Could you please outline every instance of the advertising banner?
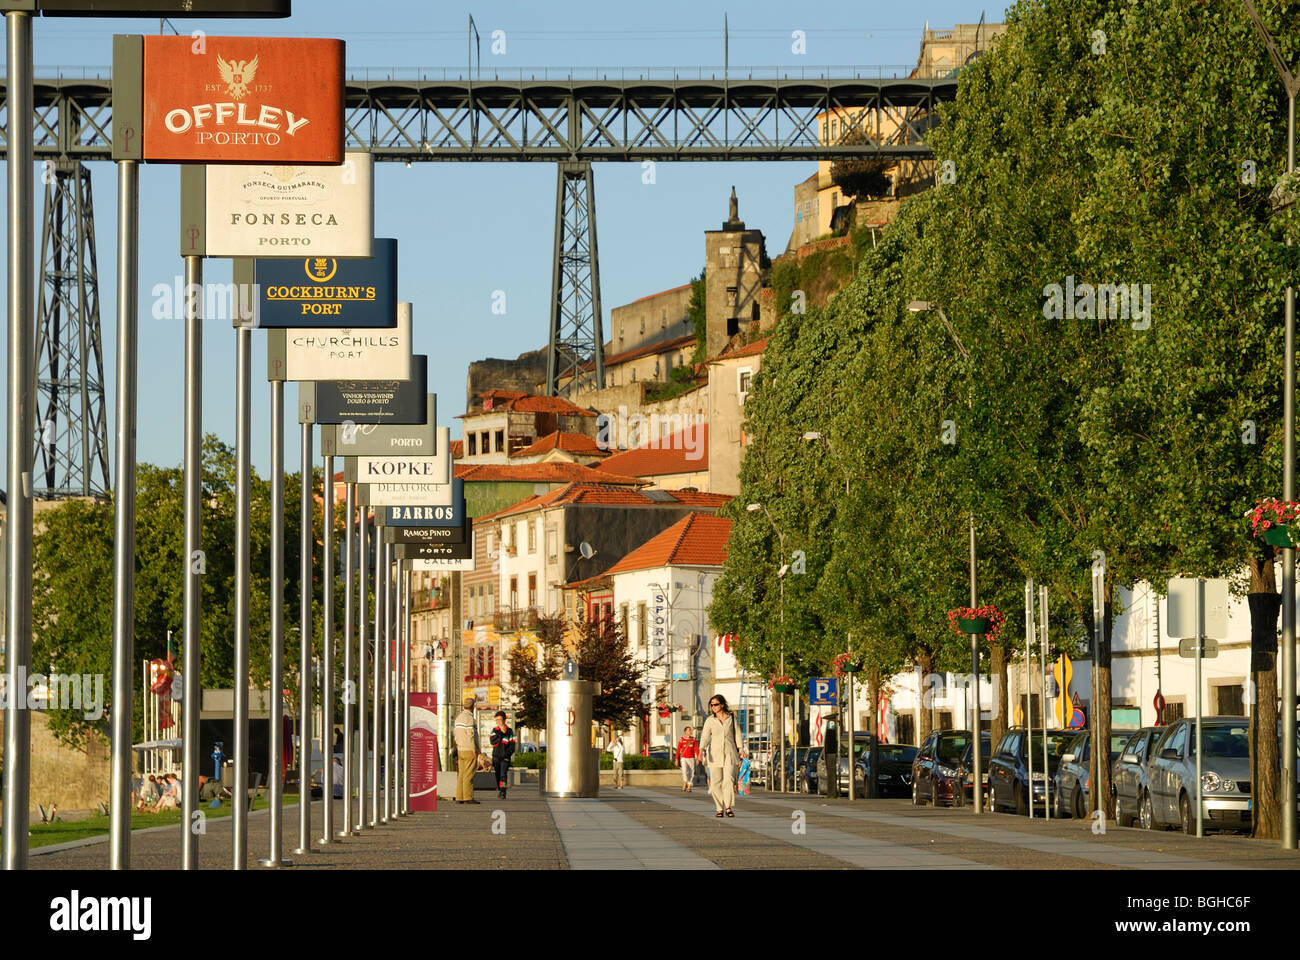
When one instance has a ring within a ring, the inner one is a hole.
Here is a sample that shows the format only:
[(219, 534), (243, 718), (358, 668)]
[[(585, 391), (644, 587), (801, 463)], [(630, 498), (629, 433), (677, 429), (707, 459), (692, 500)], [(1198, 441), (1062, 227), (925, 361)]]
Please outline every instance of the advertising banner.
[(426, 394), (425, 422), (418, 424), (321, 424), (321, 456), (377, 456), (432, 457), (438, 453), (436, 443), (437, 437), (436, 394)]
[(345, 47), (342, 40), (273, 37), (151, 36), (143, 37), (143, 156), (146, 161), (204, 163), (340, 164), (343, 160), (344, 73)]
[(300, 382), (298, 388), (300, 423), (337, 424), (341, 423), (368, 424), (392, 423), (418, 424), (427, 422), (427, 355), (413, 355), (411, 359), (411, 380)]
[(345, 380), (409, 380), (411, 367), (411, 311), (409, 303), (398, 303), (397, 326), (391, 329), (358, 331), (325, 328), (273, 329), (267, 331), (268, 380), (308, 381)]
[(430, 505), (386, 506), (376, 512), (376, 523), (381, 526), (415, 527), (419, 526), (442, 527), (457, 527), (466, 525), (466, 505), (463, 497), (449, 505)]
[(466, 527), (410, 527), (388, 526), (382, 527), (383, 542), (387, 544), (412, 544), (435, 543), (460, 544), (469, 541), (471, 532), (467, 521)]
[[(348, 150), (342, 163), (334, 165), (231, 164), (185, 167), (182, 172), (181, 217), (181, 254), (227, 257), (292, 257), (369, 258), (377, 241), (373, 239), (373, 158), (367, 150)], [(392, 302), (396, 301), (396, 256), (393, 257), (393, 282), (384, 289)], [(293, 281), (305, 280), (301, 268), (292, 276)], [(332, 279), (322, 283), (337, 287), (342, 281)], [(286, 264), (284, 269), (292, 274), (293, 268)]]
[(460, 571), (465, 572), (472, 572), (475, 568), (475, 561), (471, 559), (415, 559), (408, 561), (413, 571), (441, 573)]
[(396, 560), (445, 559), (473, 560), (472, 542), (465, 543), (445, 543), (415, 544), (399, 543), (394, 546)]
[(409, 780), (408, 785), (409, 806), (412, 811), (436, 811), (437, 793), (436, 788), (439, 763), (437, 693), (411, 692), (409, 696), (408, 761)]
[[(431, 505), (448, 506), (463, 500), (463, 480), (454, 479), (449, 483), (397, 483), (383, 482), (357, 483), (357, 501), (360, 506), (400, 506), (407, 505), (420, 506)], [(348, 467), (345, 459), (345, 480)]]
[(259, 293), (253, 325), (268, 328), (328, 327), (355, 328), (392, 328), (396, 322), (397, 298), (397, 240), (376, 238), (373, 242), (373, 254), (370, 258), (343, 259), (327, 256), (287, 259), (256, 259), (255, 280)]
[(452, 459), (450, 453), (449, 428), (439, 426), (436, 445), (438, 452), (435, 456), (411, 457), (344, 456), (344, 481), (362, 483), (384, 482), (389, 483), (445, 484), (450, 485), (452, 480)]

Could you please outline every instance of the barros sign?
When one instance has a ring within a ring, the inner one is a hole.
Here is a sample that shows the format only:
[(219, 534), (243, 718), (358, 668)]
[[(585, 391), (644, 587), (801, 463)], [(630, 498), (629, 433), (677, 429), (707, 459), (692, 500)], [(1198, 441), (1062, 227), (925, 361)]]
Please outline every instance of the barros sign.
[[(361, 483), (357, 484), (357, 503), (362, 506), (419, 506), (436, 505), (449, 506), (463, 499), (463, 480), (454, 479), (450, 484), (434, 483), (401, 483), (381, 482)], [(348, 467), (345, 459), (345, 476)]]
[(272, 329), (267, 331), (268, 381), (410, 380), (411, 354), (411, 304), (398, 303), (397, 325), (393, 329), (359, 330), (318, 328)]
[(464, 499), (449, 505), (431, 505), (387, 506), (376, 512), (376, 522), (381, 526), (394, 526), (411, 527), (415, 526), (452, 527), (462, 526), (467, 518)]
[(143, 47), (143, 156), (146, 161), (227, 163), (340, 164), (343, 160), (344, 41), (331, 39), (199, 36), (145, 36)]
[(365, 424), (393, 423), (398, 424), (414, 424), (427, 422), (427, 355), (412, 355), (410, 380), (301, 382), (298, 386), (300, 423), (338, 424), (342, 423)]
[[(366, 151), (350, 150), (337, 165), (228, 164), (186, 167), (182, 173), (181, 220), (181, 251), (182, 256), (369, 258), (373, 251), (373, 157)], [(395, 285), (388, 294), (396, 301)]]
[(438, 452), (437, 439), (436, 394), (426, 394), (425, 424), (408, 425), (396, 424), (362, 425), (351, 423), (321, 425), (321, 456), (390, 456), (395, 455), (415, 457), (435, 456)]

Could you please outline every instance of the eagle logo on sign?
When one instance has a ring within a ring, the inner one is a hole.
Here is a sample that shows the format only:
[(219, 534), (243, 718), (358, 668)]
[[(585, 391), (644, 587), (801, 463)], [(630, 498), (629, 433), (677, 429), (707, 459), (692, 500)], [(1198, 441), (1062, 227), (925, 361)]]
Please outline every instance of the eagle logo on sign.
[(227, 92), (234, 100), (240, 100), (249, 93), (249, 85), (254, 81), (258, 65), (258, 55), (247, 61), (226, 61), (217, 54), (217, 62), (222, 79), (227, 85)]

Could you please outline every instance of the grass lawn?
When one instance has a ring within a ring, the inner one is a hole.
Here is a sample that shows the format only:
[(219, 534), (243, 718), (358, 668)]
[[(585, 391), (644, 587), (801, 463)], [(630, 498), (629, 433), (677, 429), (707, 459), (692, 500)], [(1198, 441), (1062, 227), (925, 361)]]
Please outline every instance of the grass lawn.
[[(97, 814), (84, 820), (74, 821), (58, 820), (52, 823), (33, 823), (30, 827), (29, 849), (104, 835), (109, 832), (109, 817)], [(169, 809), (156, 813), (134, 811), (132, 815), (132, 830), (160, 826), (180, 824), (182, 813), (181, 809)], [(223, 801), (223, 806), (209, 810), (205, 804), (199, 808), (207, 818), (218, 818), (230, 816), (233, 808), (228, 801)], [(263, 794), (254, 800), (253, 809), (266, 809), (269, 805), (268, 798)], [(297, 802), (297, 794), (285, 793), (284, 800), (285, 804)]]

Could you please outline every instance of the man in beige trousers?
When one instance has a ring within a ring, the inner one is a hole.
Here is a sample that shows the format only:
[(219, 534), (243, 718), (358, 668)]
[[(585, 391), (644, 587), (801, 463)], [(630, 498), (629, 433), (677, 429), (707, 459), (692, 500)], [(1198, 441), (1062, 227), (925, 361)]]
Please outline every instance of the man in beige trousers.
[(699, 742), (700, 754), (709, 771), (709, 789), (715, 803), (717, 817), (734, 817), (735, 779), (740, 760), (748, 753), (741, 739), (734, 715), (729, 711), (725, 698), (718, 693), (709, 700), (709, 718), (705, 721)]
[(457, 803), (479, 803), (474, 797), (473, 780), (479, 752), (477, 724), (472, 711), (476, 704), (476, 698), (472, 695), (465, 695), (463, 703), (464, 708), (454, 719), (454, 738), (458, 756), (458, 780), (456, 798)]

